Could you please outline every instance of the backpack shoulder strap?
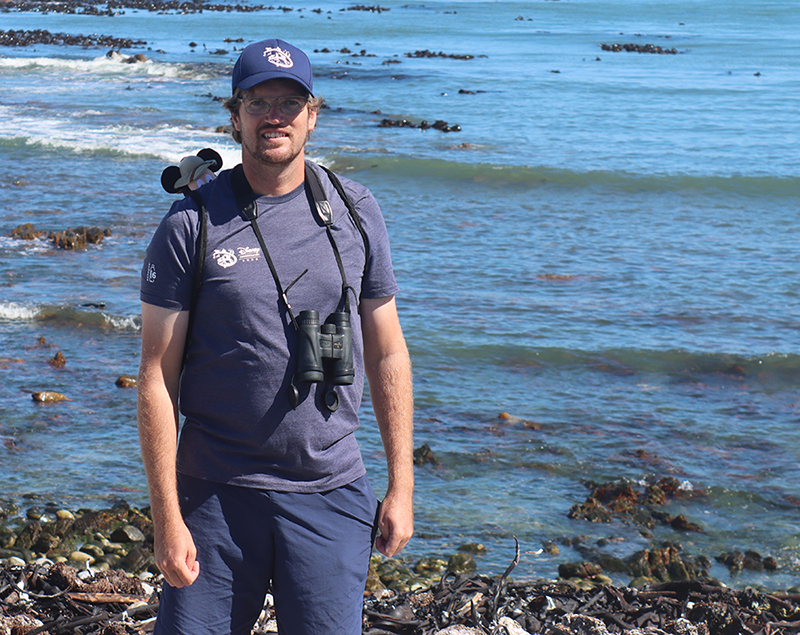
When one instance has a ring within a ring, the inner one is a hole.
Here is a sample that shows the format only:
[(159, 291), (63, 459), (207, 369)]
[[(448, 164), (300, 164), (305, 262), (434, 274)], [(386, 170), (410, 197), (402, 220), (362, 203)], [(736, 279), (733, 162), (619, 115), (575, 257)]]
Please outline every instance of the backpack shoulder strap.
[(202, 196), (196, 191), (190, 190), (189, 195), (193, 200), (198, 208), (199, 222), (199, 226), (198, 235), (196, 241), (195, 258), (192, 289), (189, 312), (189, 319), (184, 349), (183, 360), (185, 365), (186, 356), (188, 352), (188, 346), (192, 331), (195, 314), (195, 308), (203, 280), (204, 267), (207, 248), (207, 211)]
[[(362, 225), (361, 220), (355, 207), (352, 201), (345, 191), (340, 181), (333, 171), (326, 167), (320, 164), (316, 164), (327, 174), (332, 184), (347, 208), (352, 219), (362, 238), (365, 248), (365, 254), (368, 259), (369, 253), (369, 242), (368, 237)], [(316, 172), (312, 170), (307, 170), (307, 176), (310, 172), (319, 182)]]

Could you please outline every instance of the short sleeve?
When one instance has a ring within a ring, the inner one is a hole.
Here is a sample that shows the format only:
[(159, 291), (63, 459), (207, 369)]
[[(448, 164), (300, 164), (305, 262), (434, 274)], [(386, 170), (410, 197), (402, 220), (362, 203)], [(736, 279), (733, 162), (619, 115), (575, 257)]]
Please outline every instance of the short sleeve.
[(186, 310), (190, 309), (194, 270), (193, 266), (197, 240), (198, 212), (187, 199), (175, 202), (169, 212), (162, 220), (155, 232), (147, 249), (141, 275), (140, 299), (144, 302), (165, 308), (179, 310)]
[(399, 290), (392, 264), (391, 251), (387, 229), (379, 206), (376, 200), (369, 190), (350, 181), (343, 181), (343, 185), (353, 201), (354, 205), (367, 238), (367, 256), (365, 274), (362, 282), (361, 297), (367, 299), (374, 299), (395, 295)]

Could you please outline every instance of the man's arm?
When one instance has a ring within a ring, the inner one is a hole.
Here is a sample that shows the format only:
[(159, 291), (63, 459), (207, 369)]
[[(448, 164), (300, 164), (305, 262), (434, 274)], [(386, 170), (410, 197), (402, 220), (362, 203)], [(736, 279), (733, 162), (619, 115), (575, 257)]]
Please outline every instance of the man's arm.
[(413, 499), (414, 477), (413, 452), (413, 396), (410, 359), (399, 321), (394, 297), (362, 301), (360, 310), (364, 345), (364, 361), (373, 407), (379, 427), (387, 459), (388, 477), (388, 488), (381, 506), (378, 522), (380, 533), (376, 541), (377, 550), (390, 557), (400, 552), (413, 534)]
[(138, 384), (138, 421), (141, 450), (149, 487), (151, 508), (155, 532), (155, 556), (157, 566), (171, 586), (178, 588), (192, 584), (199, 573), (195, 545), (181, 515), (177, 490), (176, 457), (178, 433), (178, 392), (189, 313), (167, 309), (142, 303), (142, 350)]

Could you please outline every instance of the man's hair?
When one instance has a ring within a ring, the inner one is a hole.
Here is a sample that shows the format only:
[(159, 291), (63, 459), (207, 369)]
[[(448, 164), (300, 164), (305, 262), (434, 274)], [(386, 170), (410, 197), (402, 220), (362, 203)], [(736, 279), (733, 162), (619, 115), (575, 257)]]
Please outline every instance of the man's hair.
[[(243, 91), (239, 87), (235, 88), (232, 96), (223, 103), (224, 108), (228, 110), (231, 114), (238, 113), (240, 105), (246, 96), (247, 91)], [(309, 109), (313, 111), (320, 111), (324, 100), (320, 97), (312, 96), (302, 89), (301, 91), (307, 96)], [(236, 143), (241, 144), (241, 134), (232, 124), (230, 128), (232, 137)]]

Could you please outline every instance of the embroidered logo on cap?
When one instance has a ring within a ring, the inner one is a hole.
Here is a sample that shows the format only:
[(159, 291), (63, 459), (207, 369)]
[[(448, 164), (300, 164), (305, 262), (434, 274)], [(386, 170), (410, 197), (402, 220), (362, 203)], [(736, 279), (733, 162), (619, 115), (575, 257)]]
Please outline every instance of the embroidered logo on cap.
[(294, 64), (290, 53), (278, 47), (266, 47), (262, 56), (266, 57), (268, 62), (280, 68), (292, 68)]

